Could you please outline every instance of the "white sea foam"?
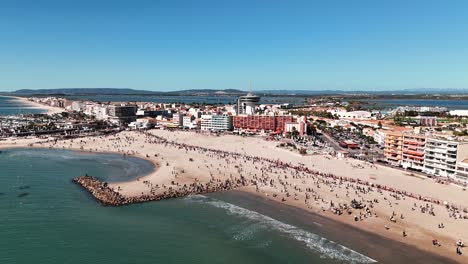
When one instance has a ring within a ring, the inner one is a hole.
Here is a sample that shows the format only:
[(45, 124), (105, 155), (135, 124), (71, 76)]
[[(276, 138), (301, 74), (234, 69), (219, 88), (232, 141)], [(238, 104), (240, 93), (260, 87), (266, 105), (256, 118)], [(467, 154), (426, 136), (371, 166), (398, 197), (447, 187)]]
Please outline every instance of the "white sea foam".
[(229, 203), (211, 198), (201, 195), (195, 195), (184, 198), (186, 201), (204, 203), (226, 210), (229, 214), (244, 217), (254, 222), (249, 225), (245, 225), (234, 238), (240, 240), (251, 239), (255, 231), (259, 226), (280, 232), (298, 241), (302, 242), (309, 248), (320, 255), (323, 258), (329, 258), (342, 261), (349, 263), (375, 263), (376, 261), (366, 256), (344, 246), (315, 234), (285, 223), (279, 221), (264, 215)]

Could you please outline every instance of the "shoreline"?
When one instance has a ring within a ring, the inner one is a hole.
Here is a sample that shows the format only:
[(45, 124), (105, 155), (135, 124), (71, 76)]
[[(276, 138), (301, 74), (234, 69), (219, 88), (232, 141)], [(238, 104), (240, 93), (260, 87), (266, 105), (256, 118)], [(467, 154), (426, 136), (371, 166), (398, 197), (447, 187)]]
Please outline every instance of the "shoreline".
[[(38, 146), (35, 143), (33, 147), (43, 147), (49, 145), (54, 149), (68, 149), (83, 152), (96, 152), (121, 154), (126, 153), (133, 156), (147, 160), (153, 163), (157, 161), (161, 164), (155, 172), (140, 177), (136, 180), (115, 184), (108, 184), (113, 188), (122, 187), (123, 191), (118, 192), (130, 197), (140, 193), (149, 193), (148, 186), (145, 185), (144, 181), (171, 185), (170, 180), (175, 179), (182, 182), (205, 181), (214, 169), (217, 161), (213, 156), (210, 161), (204, 160), (205, 155), (192, 151), (176, 149), (167, 146), (159, 146), (150, 143), (140, 134), (136, 132), (124, 132), (102, 139), (101, 148), (95, 139), (91, 137), (75, 139), (75, 141), (51, 142)], [(289, 199), (285, 202), (273, 197), (275, 190), (265, 188), (258, 192), (252, 187), (245, 187), (240, 191), (246, 191), (262, 200), (266, 198), (271, 201), (287, 207), (300, 209), (312, 213), (316, 213), (321, 216), (353, 227), (361, 231), (379, 235), (387, 239), (401, 243), (404, 248), (414, 247), (438, 256), (445, 257), (455, 262), (464, 262), (466, 255), (458, 256), (451, 249), (456, 240), (440, 233), (436, 235), (434, 231), (423, 228), (429, 223), (422, 224), (430, 218), (422, 217), (407, 220), (405, 224), (391, 225), (392, 231), (384, 231), (383, 227), (384, 219), (388, 219), (384, 211), (379, 211), (379, 218), (372, 218), (362, 222), (354, 223), (350, 217), (333, 215), (329, 210), (322, 212), (319, 207), (308, 208), (300, 205), (298, 201)], [(153, 133), (173, 133), (168, 135), (179, 139), (185, 133), (190, 137), (193, 134), (186, 132), (174, 132), (156, 131)], [(435, 236), (444, 244), (442, 249), (431, 246), (430, 239)], [(400, 234), (402, 230), (410, 230), (410, 236), (403, 239)], [(427, 184), (423, 179), (408, 179), (409, 182), (414, 181)], [(187, 157), (194, 157), (195, 163), (187, 162)], [(154, 156), (146, 154), (157, 150), (159, 154)], [(132, 135), (131, 143), (122, 144)], [(287, 155), (288, 153), (282, 151), (279, 155)], [(249, 142), (256, 139), (241, 139)], [(201, 136), (211, 140), (217, 138)], [(438, 220), (431, 220), (435, 226)], [(394, 210), (398, 210), (402, 205), (398, 205)], [(166, 148), (167, 152), (159, 151)], [(409, 202), (400, 201), (400, 203), (413, 203)], [(259, 151), (259, 145), (254, 151)], [(462, 235), (464, 230), (462, 225), (461, 233)], [(81, 149), (77, 146), (86, 146)], [(0, 142), (0, 148), (2, 148), (2, 142)], [(204, 170), (202, 164), (207, 167)], [(197, 169), (195, 164), (199, 164)], [(297, 156), (292, 158), (299, 159)], [(284, 157), (293, 157), (289, 155)], [(79, 139), (80, 143), (76, 144)]]
[(25, 106), (24, 107), (24, 108), (29, 109), (37, 109), (44, 110), (44, 113), (41, 114), (44, 114), (51, 115), (64, 112), (67, 110), (58, 107), (54, 107), (47, 105), (41, 104), (36, 102), (30, 101), (27, 98), (18, 96), (2, 95), (0, 95), (0, 97), (3, 97), (10, 98), (15, 101)]
[[(207, 195), (207, 196), (231, 203), (262, 214), (282, 222), (288, 223), (337, 243), (375, 260), (379, 263), (429, 263), (433, 264), (454, 263), (458, 263), (449, 258), (405, 244), (399, 241), (393, 240), (381, 235), (363, 230), (326, 216), (305, 210), (301, 208), (286, 205), (282, 203), (242, 190), (235, 190), (227, 192), (212, 194)], [(366, 243), (357, 243), (355, 242), (365, 242)]]

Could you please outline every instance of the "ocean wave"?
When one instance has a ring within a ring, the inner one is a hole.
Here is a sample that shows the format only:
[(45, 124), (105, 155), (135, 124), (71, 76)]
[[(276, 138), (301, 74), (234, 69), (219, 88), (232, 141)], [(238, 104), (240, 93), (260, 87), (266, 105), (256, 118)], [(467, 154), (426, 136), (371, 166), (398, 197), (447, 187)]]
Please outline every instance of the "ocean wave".
[(201, 195), (192, 195), (185, 198), (184, 199), (189, 202), (197, 202), (212, 205), (212, 206), (226, 210), (229, 214), (243, 217), (253, 221), (254, 228), (252, 225), (244, 226), (243, 230), (237, 234), (234, 238), (239, 240), (252, 239), (253, 233), (259, 226), (280, 232), (298, 241), (302, 242), (310, 249), (319, 254), (321, 258), (329, 258), (342, 261), (349, 263), (375, 263), (376, 261), (362, 254), (337, 243), (322, 237), (318, 235), (279, 221), (264, 215), (229, 203), (211, 198)]

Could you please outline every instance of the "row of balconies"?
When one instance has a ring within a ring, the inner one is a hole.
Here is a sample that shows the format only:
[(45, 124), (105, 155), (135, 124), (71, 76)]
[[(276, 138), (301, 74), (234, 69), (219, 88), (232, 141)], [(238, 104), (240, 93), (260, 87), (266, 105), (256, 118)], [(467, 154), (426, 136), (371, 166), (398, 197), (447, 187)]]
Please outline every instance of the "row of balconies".
[(438, 168), (446, 169), (447, 170), (451, 170), (455, 171), (456, 170), (456, 166), (447, 165), (445, 164), (433, 163), (429, 162), (426, 160), (425, 159), (424, 165), (427, 166)]
[(427, 157), (431, 157), (443, 159), (452, 160), (456, 160), (456, 156), (452, 155), (447, 155), (432, 153), (425, 152), (425, 154)]
[(422, 146), (425, 145), (425, 142), (411, 141), (404, 140), (403, 143), (405, 144), (414, 145), (418, 145)]
[(407, 150), (403, 150), (403, 154), (417, 156), (423, 156), (425, 155), (424, 152), (415, 151)]
[(442, 159), (435, 158), (426, 156), (425, 159), (429, 161), (441, 163), (448, 164), (456, 164), (456, 160), (452, 160)]
[(457, 149), (457, 145), (438, 144), (435, 144), (429, 141), (427, 143), (426, 141), (426, 146), (433, 148), (437, 148), (446, 149), (455, 150)]

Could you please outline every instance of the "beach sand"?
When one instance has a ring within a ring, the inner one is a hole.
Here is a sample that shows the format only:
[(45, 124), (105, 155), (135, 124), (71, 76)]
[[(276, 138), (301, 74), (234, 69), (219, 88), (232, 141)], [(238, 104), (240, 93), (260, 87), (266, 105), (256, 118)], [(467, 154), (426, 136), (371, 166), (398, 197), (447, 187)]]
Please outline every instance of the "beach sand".
[[(258, 179), (258, 188), (253, 186), (245, 187), (240, 190), (256, 196), (322, 216), (372, 234), (401, 243), (401, 251), (406, 250), (405, 245), (461, 263), (468, 263), (468, 258), (465, 254), (460, 256), (455, 254), (455, 244), (458, 239), (468, 241), (467, 220), (452, 218), (444, 206), (431, 204), (412, 198), (401, 196), (385, 191), (361, 192), (357, 190), (358, 184), (338, 183), (326, 178), (309, 177), (292, 169), (271, 168), (268, 163), (222, 157), (216, 154), (182, 148), (169, 144), (152, 143), (148, 136), (132, 131), (125, 131), (116, 135), (90, 138), (83, 138), (38, 144), (35, 138), (0, 141), (0, 148), (27, 146), (32, 143), (34, 147), (59, 148), (95, 152), (112, 152), (137, 156), (153, 162), (158, 168), (154, 172), (135, 181), (109, 184), (125, 196), (135, 196), (163, 192), (167, 187), (178, 188), (182, 185), (197, 182), (203, 183), (215, 179), (224, 180), (234, 176), (242, 175), (248, 179)], [(150, 133), (171, 141), (288, 162), (292, 164), (302, 164), (315, 170), (373, 182), (414, 193), (439, 199), (468, 208), (468, 193), (458, 186), (438, 184), (434, 180), (408, 176), (404, 171), (381, 166), (376, 167), (357, 160), (339, 159), (321, 156), (303, 156), (276, 147), (278, 142), (267, 141), (259, 137), (219, 136), (197, 134), (192, 132), (157, 130), (151, 130)], [(335, 215), (330, 209), (330, 203), (350, 203), (351, 199), (366, 201), (378, 200), (371, 209), (373, 216), (355, 222), (353, 217), (363, 212), (354, 209), (352, 214)], [(314, 197), (306, 202), (306, 188), (312, 188)], [(434, 216), (420, 210), (427, 205), (433, 208)], [(437, 247), (432, 245), (432, 239), (437, 239), (443, 246)], [(394, 211), (396, 222), (391, 222), (390, 217)], [(372, 246), (372, 241), (358, 241)], [(443, 223), (446, 228), (438, 228), (438, 223)], [(274, 180), (274, 185), (268, 184), (268, 180)], [(398, 255), (397, 246), (392, 253)], [(402, 236), (403, 231), (407, 233), (407, 237)]]

